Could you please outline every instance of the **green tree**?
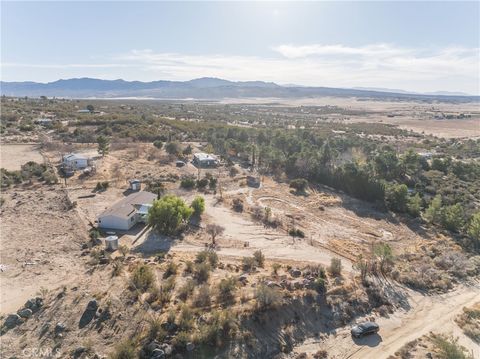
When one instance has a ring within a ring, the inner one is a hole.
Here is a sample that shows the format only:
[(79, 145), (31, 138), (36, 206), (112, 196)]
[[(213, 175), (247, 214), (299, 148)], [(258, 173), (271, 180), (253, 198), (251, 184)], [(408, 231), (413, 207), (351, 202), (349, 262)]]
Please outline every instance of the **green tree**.
[(436, 195), (428, 207), (425, 211), (424, 216), (427, 221), (431, 223), (435, 223), (437, 224), (441, 223), (442, 219), (442, 211), (443, 213), (442, 204), (442, 199), (440, 195)]
[(192, 146), (189, 144), (182, 152), (183, 155), (187, 156), (191, 154), (192, 154)]
[(163, 142), (159, 140), (155, 140), (153, 143), (153, 144), (156, 148), (161, 149), (163, 146)]
[(380, 270), (381, 270), (383, 274), (393, 262), (393, 254), (392, 249), (389, 244), (385, 243), (381, 243), (374, 246), (374, 252), (375, 256), (379, 259), (380, 265)]
[(90, 104), (86, 106), (86, 109), (90, 112), (94, 112), (94, 106)]
[(99, 154), (103, 157), (107, 154), (109, 153), (110, 145), (110, 140), (106, 137), (102, 135), (97, 137), (98, 151)]
[(192, 201), (191, 206), (193, 208), (194, 212), (195, 215), (200, 216), (205, 210), (205, 200), (202, 196), (198, 196)]
[(385, 203), (388, 208), (396, 212), (404, 212), (407, 210), (408, 192), (408, 187), (404, 184), (386, 184), (385, 189)]
[(413, 196), (408, 197), (407, 209), (409, 214), (414, 217), (418, 217), (420, 215), (422, 208), (422, 200), (419, 194), (418, 193)]
[(383, 148), (383, 150), (376, 155), (374, 159), (374, 163), (375, 171), (377, 175), (387, 180), (391, 180), (396, 178), (399, 174), (399, 165), (397, 156), (395, 151), (391, 147), (387, 146)]
[(165, 149), (168, 154), (173, 155), (177, 155), (180, 153), (181, 147), (180, 149), (180, 144), (177, 142), (170, 142), (166, 144)]
[(468, 226), (467, 231), (468, 236), (472, 239), (474, 248), (478, 250), (480, 250), (480, 212), (476, 212), (472, 217), (469, 222)]
[(148, 217), (148, 223), (157, 229), (160, 233), (168, 235), (174, 234), (179, 231), (181, 225), (187, 221), (193, 213), (193, 209), (186, 205), (182, 199), (173, 195), (168, 195), (154, 201), (152, 206), (149, 210)]
[(451, 231), (457, 232), (465, 225), (464, 218), (464, 210), (460, 204), (453, 205), (444, 207), (443, 214), (442, 223), (445, 228)]

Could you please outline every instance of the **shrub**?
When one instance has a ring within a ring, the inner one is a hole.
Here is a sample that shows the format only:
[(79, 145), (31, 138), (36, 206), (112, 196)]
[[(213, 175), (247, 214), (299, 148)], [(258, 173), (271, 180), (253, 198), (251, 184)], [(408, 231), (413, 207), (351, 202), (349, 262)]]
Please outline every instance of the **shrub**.
[(331, 258), (331, 262), (329, 267), (329, 271), (331, 275), (337, 277), (341, 275), (342, 266), (341, 261), (339, 258)]
[(114, 352), (110, 355), (111, 359), (135, 359), (137, 356), (135, 343), (131, 340), (124, 340), (115, 346)]
[(265, 257), (262, 252), (261, 250), (258, 250), (254, 252), (253, 255), (256, 265), (257, 266), (263, 268), (264, 266)]
[(194, 178), (191, 178), (190, 177), (182, 179), (180, 183), (180, 187), (185, 189), (190, 190), (194, 188), (196, 183)]
[(95, 189), (97, 191), (105, 191), (107, 190), (109, 186), (109, 182), (107, 181), (103, 181), (105, 182), (97, 182)]
[(304, 238), (305, 236), (304, 232), (302, 230), (293, 228), (288, 231), (289, 235), (295, 238), (295, 237)]
[(179, 326), (181, 330), (190, 330), (193, 326), (193, 313), (189, 306), (185, 304), (183, 304), (181, 308), (179, 320)]
[(211, 266), (207, 263), (197, 263), (195, 266), (194, 277), (198, 282), (202, 283), (208, 281), (210, 274)]
[(218, 287), (218, 302), (232, 302), (234, 299), (234, 292), (237, 286), (237, 279), (233, 277), (226, 277), (228, 278), (224, 278), (219, 282)]
[(249, 272), (255, 269), (256, 262), (254, 258), (250, 257), (244, 257), (242, 260), (242, 267), (243, 271)]
[(453, 338), (442, 335), (432, 335), (431, 338), (433, 344), (437, 350), (437, 358), (442, 359), (467, 359), (471, 358), (466, 349), (458, 344), (458, 340)]
[(194, 263), (191, 261), (187, 261), (186, 260), (185, 265), (184, 273), (188, 274), (192, 274), (194, 270)]
[(274, 263), (272, 264), (273, 274), (276, 275), (278, 274), (278, 270), (281, 268), (281, 264), (277, 263)]
[(155, 340), (163, 340), (166, 336), (166, 334), (164, 330), (161, 325), (162, 323), (161, 319), (157, 316), (153, 317), (148, 320), (149, 329), (148, 327), (148, 337), (150, 341)]
[(218, 263), (218, 256), (216, 252), (212, 251), (205, 250), (198, 253), (197, 253), (195, 261), (197, 263), (209, 263), (212, 268), (216, 268)]
[(464, 212), (462, 207), (459, 203), (454, 205), (445, 207), (443, 211), (442, 225), (447, 229), (451, 231), (458, 232), (464, 225)]
[(155, 275), (151, 267), (147, 265), (144, 264), (137, 266), (134, 270), (132, 274), (131, 281), (131, 286), (133, 290), (137, 290), (141, 292), (145, 292), (151, 288), (152, 288), (155, 283)]
[(177, 275), (178, 265), (173, 262), (170, 262), (168, 263), (163, 276), (165, 278), (167, 278), (173, 275)]
[(304, 193), (308, 185), (308, 181), (302, 178), (298, 178), (300, 179), (295, 179), (291, 181), (289, 187), (295, 189), (297, 193)]
[(163, 146), (163, 142), (159, 140), (155, 140), (153, 143), (153, 144), (156, 148), (161, 149)]
[(263, 284), (259, 284), (255, 291), (255, 297), (258, 310), (265, 310), (273, 307), (277, 305), (281, 302), (281, 293), (277, 289), (271, 288)]
[(189, 332), (185, 331), (180, 331), (174, 338), (172, 343), (174, 347), (177, 351), (181, 352), (185, 351), (187, 343), (191, 341), (191, 335)]
[(208, 178), (202, 178), (204, 179), (197, 180), (196, 185), (199, 190), (201, 190), (205, 189), (209, 182)]
[(205, 200), (203, 197), (199, 196), (198, 196), (192, 201), (191, 206), (193, 210), (195, 215), (200, 216), (205, 210)]
[(187, 280), (185, 284), (179, 289), (178, 294), (179, 299), (186, 301), (188, 298), (193, 292), (195, 288), (195, 283), (193, 280), (189, 279), (190, 280)]
[(237, 212), (243, 212), (244, 208), (244, 205), (242, 200), (238, 198), (235, 198), (232, 202), (232, 208)]
[(112, 275), (113, 277), (121, 275), (124, 269), (124, 265), (122, 261), (118, 259), (117, 259), (113, 261), (112, 266)]
[(193, 303), (195, 307), (206, 307), (210, 306), (211, 300), (210, 288), (208, 284), (204, 284), (198, 288), (198, 290), (193, 300)]

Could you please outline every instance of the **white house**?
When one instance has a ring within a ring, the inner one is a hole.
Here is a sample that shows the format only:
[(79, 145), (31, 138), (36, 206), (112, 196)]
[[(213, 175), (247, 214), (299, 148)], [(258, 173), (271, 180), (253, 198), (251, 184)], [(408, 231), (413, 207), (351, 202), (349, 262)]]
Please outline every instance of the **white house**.
[(141, 191), (139, 192), (133, 193), (119, 201), (99, 215), (97, 219), (98, 225), (99, 228), (121, 230), (125, 231), (131, 229), (136, 223), (145, 222), (148, 213), (148, 209), (152, 206), (153, 202), (157, 197), (157, 195), (153, 193), (145, 191)]
[(62, 163), (64, 167), (74, 170), (83, 169), (89, 166), (91, 159), (88, 157), (84, 155), (73, 153), (69, 153), (71, 154), (64, 155), (62, 158)]
[(192, 163), (196, 166), (199, 167), (214, 167), (218, 165), (218, 162), (217, 157), (211, 154), (201, 153), (195, 153), (193, 159)]

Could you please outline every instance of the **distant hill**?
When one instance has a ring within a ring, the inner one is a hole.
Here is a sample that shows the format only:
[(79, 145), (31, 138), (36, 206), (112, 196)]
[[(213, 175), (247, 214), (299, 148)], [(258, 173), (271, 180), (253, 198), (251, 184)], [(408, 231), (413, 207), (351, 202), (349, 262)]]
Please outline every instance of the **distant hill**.
[(400, 90), (381, 91), (377, 89), (351, 89), (320, 87), (311, 87), (291, 85), (281, 86), (271, 82), (255, 81), (236, 82), (215, 78), (201, 78), (188, 81), (156, 81), (148, 82), (117, 80), (105, 80), (90, 78), (74, 78), (47, 83), (27, 82), (0, 82), (0, 91), (1, 95), (21, 97), (25, 96), (32, 97), (46, 96), (51, 97), (80, 98), (116, 98), (129, 97), (171, 99), (184, 99), (188, 98), (201, 99), (244, 98), (298, 98), (331, 96), (342, 97), (352, 97), (398, 99), (415, 99), (453, 101), (478, 101), (480, 97), (441, 93), (435, 94), (413, 94), (404, 92)]

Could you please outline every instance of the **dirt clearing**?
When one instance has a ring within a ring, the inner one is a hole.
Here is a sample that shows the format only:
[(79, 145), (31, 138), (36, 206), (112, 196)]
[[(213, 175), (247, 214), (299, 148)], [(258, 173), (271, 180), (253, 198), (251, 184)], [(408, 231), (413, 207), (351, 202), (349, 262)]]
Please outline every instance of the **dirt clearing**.
[(11, 171), (20, 170), (21, 166), (27, 162), (32, 161), (39, 163), (43, 163), (43, 158), (38, 149), (38, 145), (18, 144), (2, 144), (0, 147), (0, 167), (4, 168)]

